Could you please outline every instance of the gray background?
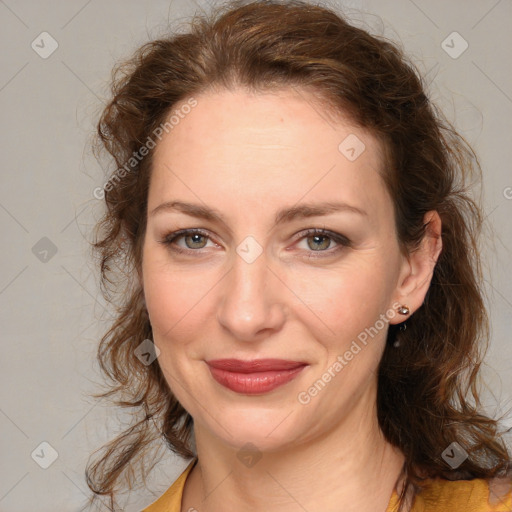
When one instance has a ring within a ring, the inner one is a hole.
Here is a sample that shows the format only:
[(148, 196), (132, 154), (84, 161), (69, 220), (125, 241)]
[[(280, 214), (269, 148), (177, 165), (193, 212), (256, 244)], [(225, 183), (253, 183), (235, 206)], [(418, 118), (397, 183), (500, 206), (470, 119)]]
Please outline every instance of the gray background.
[[(148, 39), (164, 35), (168, 20), (175, 24), (208, 4), (183, 1), (83, 0), (45, 2), (0, 0), (0, 30), (2, 41), (0, 95), (2, 135), (0, 209), (2, 236), (0, 287), (0, 306), (2, 341), (0, 403), (1, 452), (0, 512), (78, 510), (88, 493), (83, 475), (88, 454), (119, 432), (126, 417), (90, 397), (101, 377), (95, 364), (96, 346), (110, 319), (97, 285), (97, 275), (87, 248), (91, 230), (101, 211), (101, 202), (93, 197), (93, 190), (103, 184), (102, 172), (88, 145), (106, 94), (112, 65)], [(512, 76), (510, 66), (512, 4), (509, 0), (455, 1), (361, 1), (344, 3), (354, 22), (402, 43), (426, 76), (431, 96), (477, 150), (485, 173), (484, 210), (495, 231), (494, 242), (485, 252), (488, 301), (491, 313), (492, 339), (485, 366), (487, 410), (493, 413), (512, 406), (512, 350), (510, 340), (512, 293), (510, 266), (512, 198)], [(187, 464), (169, 454), (155, 470), (148, 488), (128, 495), (125, 511), (139, 510), (160, 495)], [(40, 443), (48, 442), (59, 456), (46, 470), (37, 463), (50, 462), (51, 449)], [(52, 48), (46, 30), (59, 46), (47, 59), (39, 55)], [(460, 56), (454, 57), (463, 47), (463, 40), (449, 35), (456, 30), (470, 46)], [(452, 47), (450, 56), (442, 45), (444, 39)], [(512, 427), (511, 416), (506, 427)]]

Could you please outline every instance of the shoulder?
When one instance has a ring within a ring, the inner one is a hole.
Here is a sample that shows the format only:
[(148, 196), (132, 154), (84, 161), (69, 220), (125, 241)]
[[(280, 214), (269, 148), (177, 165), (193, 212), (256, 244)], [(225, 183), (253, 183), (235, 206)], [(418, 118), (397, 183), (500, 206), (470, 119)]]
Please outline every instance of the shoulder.
[(437, 512), (447, 510), (463, 510), (467, 512), (512, 512), (512, 477), (506, 476), (489, 479), (478, 478), (470, 480), (457, 480), (453, 481), (440, 478), (428, 479), (416, 496), (412, 512)]
[(197, 456), (188, 465), (176, 480), (165, 492), (159, 499), (141, 511), (143, 512), (180, 512), (185, 482), (190, 472), (197, 461)]

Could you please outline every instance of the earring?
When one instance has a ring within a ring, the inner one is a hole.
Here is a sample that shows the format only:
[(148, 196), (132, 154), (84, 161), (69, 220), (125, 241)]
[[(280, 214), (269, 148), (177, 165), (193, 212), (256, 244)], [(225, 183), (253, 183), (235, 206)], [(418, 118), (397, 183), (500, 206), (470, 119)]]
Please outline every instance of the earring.
[[(410, 310), (408, 306), (406, 305), (401, 305), (398, 309), (398, 313), (404, 315), (405, 315), (409, 314)], [(406, 330), (406, 321), (405, 321), (400, 324), (399, 325), (399, 331), (402, 332)], [(396, 349), (400, 346), (400, 340), (398, 339), (394, 341), (393, 345)]]
[(401, 305), (398, 310), (398, 313), (404, 315), (410, 314), (409, 313), (409, 307), (405, 305)]

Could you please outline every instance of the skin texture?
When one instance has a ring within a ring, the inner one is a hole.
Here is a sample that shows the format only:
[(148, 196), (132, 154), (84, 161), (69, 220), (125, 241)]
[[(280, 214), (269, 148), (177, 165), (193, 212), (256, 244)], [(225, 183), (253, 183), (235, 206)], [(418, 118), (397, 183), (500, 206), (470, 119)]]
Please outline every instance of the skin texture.
[[(409, 317), (395, 313), (398, 304), (408, 304), (412, 315), (423, 302), (441, 246), (441, 223), (436, 211), (426, 214), (431, 226), (420, 250), (405, 258), (400, 251), (395, 231), (393, 203), (378, 172), (382, 165), (380, 146), (370, 133), (341, 119), (334, 124), (327, 120), (311, 96), (290, 88), (278, 92), (253, 94), (242, 89), (211, 91), (196, 97), (198, 104), (160, 141), (156, 149), (148, 199), (148, 220), (143, 250), (142, 282), (156, 346), (161, 350), (158, 360), (171, 389), (193, 418), (199, 461), (187, 480), (182, 510), (297, 511), (384, 511), (404, 461), (402, 454), (383, 439), (376, 417), (377, 368), (384, 349), (388, 323), (400, 323)], [(309, 364), (294, 380), (266, 394), (249, 396), (231, 391), (214, 381), (204, 360), (221, 358), (281, 358)], [(306, 405), (298, 400), (298, 394), (308, 390), (350, 347), (360, 333), (385, 317), (389, 321), (354, 355)], [(345, 211), (274, 224), (275, 213), (282, 208), (327, 201), (342, 201), (365, 211), (366, 215)], [(173, 210), (152, 211), (163, 203), (177, 200), (217, 209), (226, 222), (201, 219)], [(362, 154), (351, 162), (337, 147), (351, 133), (366, 145)], [(171, 246), (161, 243), (172, 231), (197, 228), (207, 232), (208, 237), (180, 237)], [(350, 239), (349, 246), (303, 233), (310, 228), (326, 229)], [(262, 458), (249, 467), (236, 456), (248, 442), (255, 446)], [(253, 255), (259, 244), (263, 252), (250, 264), (236, 252), (239, 245)], [(188, 250), (185, 255), (171, 251), (172, 246)], [(249, 234), (258, 244), (246, 245)]]

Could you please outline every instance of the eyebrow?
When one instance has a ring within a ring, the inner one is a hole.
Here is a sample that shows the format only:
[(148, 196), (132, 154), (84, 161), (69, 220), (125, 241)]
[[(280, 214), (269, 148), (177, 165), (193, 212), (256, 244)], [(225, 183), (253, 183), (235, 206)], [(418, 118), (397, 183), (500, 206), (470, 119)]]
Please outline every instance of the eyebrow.
[[(324, 202), (320, 203), (303, 203), (299, 205), (281, 209), (276, 213), (274, 221), (275, 226), (299, 218), (307, 218), (317, 216), (323, 216), (338, 212), (344, 212), (355, 213), (362, 216), (368, 216), (367, 212), (359, 208), (344, 202)], [(184, 213), (188, 215), (207, 220), (226, 224), (224, 217), (218, 210), (197, 204), (188, 203), (179, 201), (167, 201), (154, 208), (149, 215), (153, 216), (158, 213), (170, 211), (176, 211)]]

